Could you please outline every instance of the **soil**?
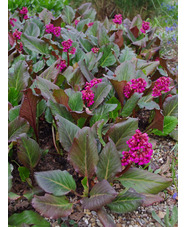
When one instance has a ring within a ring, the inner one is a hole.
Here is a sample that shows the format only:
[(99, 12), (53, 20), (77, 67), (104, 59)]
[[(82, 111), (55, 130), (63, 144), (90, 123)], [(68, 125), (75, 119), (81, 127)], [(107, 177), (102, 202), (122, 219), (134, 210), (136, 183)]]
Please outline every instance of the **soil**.
[[(108, 213), (111, 215), (118, 227), (122, 227), (127, 226), (131, 227), (144, 226), (160, 226), (152, 217), (151, 213), (153, 209), (161, 217), (165, 216), (166, 206), (172, 211), (173, 206), (178, 204), (177, 199), (173, 199), (172, 196), (176, 191), (175, 185), (173, 185), (163, 192), (158, 194), (164, 198), (165, 198), (163, 202), (147, 207), (139, 207), (137, 211), (132, 212), (125, 214), (118, 214), (112, 213), (107, 209)], [(43, 150), (49, 149), (49, 152), (42, 157), (34, 172), (53, 170), (57, 169), (66, 170), (72, 175), (76, 182), (78, 190), (78, 193), (82, 194), (83, 190), (81, 183), (82, 177), (81, 179), (67, 160), (67, 152), (64, 151), (62, 156), (57, 153), (53, 144), (52, 136), (51, 125), (44, 121), (40, 122), (39, 131), (40, 145)], [(172, 158), (176, 158), (173, 148), (176, 142), (168, 137), (163, 138), (156, 136), (149, 136), (155, 145), (154, 152), (151, 164), (151, 169), (155, 170), (160, 169), (160, 174), (163, 176), (172, 177), (171, 167)], [(27, 183), (21, 181), (18, 170), (18, 166), (15, 162), (11, 162), (14, 168), (12, 172), (13, 178), (12, 187), (11, 191), (21, 196), (18, 200), (9, 200), (8, 206), (9, 216), (15, 213), (19, 213), (25, 210), (34, 210), (30, 201), (23, 196), (24, 191), (26, 191), (30, 189)], [(52, 227), (60, 226), (62, 222), (68, 226), (73, 226), (72, 220), (80, 227), (102, 226), (95, 211), (83, 210), (79, 204), (74, 205), (73, 213), (69, 217), (57, 220), (51, 219), (47, 219), (51, 224)], [(147, 126), (149, 117), (149, 112), (142, 111), (137, 114), (140, 119), (139, 127), (142, 129)], [(78, 197), (70, 193), (69, 192), (68, 197), (72, 203), (72, 201), (77, 201)], [(17, 157), (15, 148), (13, 152), (12, 160), (14, 160), (21, 165)], [(114, 185), (116, 190), (120, 190), (121, 186), (117, 183)], [(34, 186), (37, 186), (37, 182), (33, 181)], [(176, 167), (176, 175), (177, 173), (177, 165)]]

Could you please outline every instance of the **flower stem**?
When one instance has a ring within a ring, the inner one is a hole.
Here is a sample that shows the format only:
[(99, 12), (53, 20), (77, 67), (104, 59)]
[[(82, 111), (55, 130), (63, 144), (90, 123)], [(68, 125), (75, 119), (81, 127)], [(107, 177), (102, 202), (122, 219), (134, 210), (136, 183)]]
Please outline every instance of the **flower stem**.
[(69, 50), (67, 50), (67, 63), (68, 67), (70, 63), (69, 54)]
[(118, 177), (122, 175), (126, 172), (128, 171), (131, 166), (131, 164), (128, 165), (124, 168), (126, 169), (123, 169), (120, 173), (116, 174), (116, 177)]

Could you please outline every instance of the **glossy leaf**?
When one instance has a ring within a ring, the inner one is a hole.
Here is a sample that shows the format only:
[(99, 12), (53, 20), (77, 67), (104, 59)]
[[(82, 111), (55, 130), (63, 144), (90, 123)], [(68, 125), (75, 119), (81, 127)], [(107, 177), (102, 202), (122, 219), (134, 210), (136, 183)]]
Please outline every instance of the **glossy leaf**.
[(82, 111), (83, 109), (83, 104), (82, 93), (80, 92), (76, 92), (69, 97), (69, 101), (68, 104), (72, 111)]
[(44, 23), (45, 25), (50, 23), (52, 18), (53, 18), (52, 12), (51, 12), (45, 8), (46, 9), (42, 9), (44, 10), (39, 14), (39, 18), (43, 21), (44, 21)]
[(86, 127), (80, 129), (76, 135), (73, 141), (72, 146), (69, 152), (69, 158), (75, 169), (78, 172), (85, 177), (90, 178), (94, 174), (96, 170), (96, 166), (98, 161), (97, 144), (92, 132), (91, 132), (90, 128)]
[(66, 24), (71, 24), (71, 23), (75, 16), (75, 12), (74, 11), (70, 6), (66, 5), (63, 10), (62, 18), (64, 22), (68, 23)]
[(24, 94), (21, 91), (26, 88), (28, 84), (29, 74), (27, 70), (28, 65), (27, 64), (26, 62), (21, 60), (22, 61), (18, 61), (15, 65), (13, 74), (12, 72), (9, 73), (8, 78), (8, 83), (9, 91), (12, 87), (13, 88), (18, 92), (17, 99), (18, 104)]
[(56, 170), (50, 170), (52, 171), (36, 172), (35, 173), (35, 178), (38, 184), (44, 191), (52, 194), (56, 196), (61, 196), (66, 194), (72, 190), (75, 191), (76, 187), (76, 184), (72, 176), (65, 170), (66, 171)]
[(112, 211), (118, 213), (125, 213), (130, 212), (136, 210), (140, 205), (141, 207), (144, 197), (144, 196), (140, 194), (135, 192), (135, 190), (134, 190), (130, 188), (130, 189), (125, 192), (126, 191), (121, 192), (112, 203), (111, 203), (107, 205), (111, 210)]
[(143, 204), (142, 204), (144, 207), (149, 206), (155, 203), (158, 203), (164, 201), (164, 200), (161, 196), (157, 195), (149, 194), (145, 193), (143, 194), (145, 197), (144, 201), (143, 199)]
[(51, 90), (57, 89), (61, 89), (59, 87), (48, 80), (46, 79), (40, 78), (42, 77), (37, 76), (35, 81), (37, 88), (39, 88), (41, 90), (41, 94), (46, 100), (50, 99), (55, 102), (55, 100), (52, 94)]
[(45, 71), (40, 74), (40, 78), (41, 77), (48, 80), (53, 79), (53, 80), (57, 77), (60, 72), (60, 68), (57, 68), (56, 65), (60, 63), (60, 59), (59, 59), (56, 61), (48, 67)]
[(30, 172), (28, 168), (20, 166), (21, 167), (18, 167), (19, 174), (22, 182), (26, 182), (26, 181), (29, 177), (30, 176)]
[(34, 23), (29, 21), (26, 21), (25, 25), (23, 30), (24, 34), (29, 35), (27, 36), (38, 37), (40, 34), (40, 30), (38, 26)]
[(22, 43), (23, 41), (23, 46), (27, 47), (30, 50), (37, 53), (43, 54), (47, 54), (49, 53), (48, 44), (42, 40), (38, 38), (26, 35), (24, 32), (21, 37)]
[(122, 63), (116, 68), (115, 73), (116, 77), (119, 82), (125, 80), (125, 81), (129, 81), (134, 78), (135, 78), (136, 71), (135, 69), (135, 65), (133, 64), (129, 61), (126, 61)]
[(108, 227), (116, 227), (116, 223), (115, 225), (114, 221), (110, 215), (108, 215), (108, 214), (104, 207), (100, 209), (97, 211), (97, 214), (100, 221), (103, 225), (103, 226)]
[(100, 155), (99, 156), (99, 160), (97, 166), (97, 172), (98, 180), (106, 179), (109, 182), (111, 182), (117, 173), (121, 171), (121, 162), (120, 157), (115, 145), (112, 140), (110, 140), (103, 149)]
[(31, 210), (26, 210), (20, 213), (16, 213), (9, 217), (8, 222), (9, 225), (18, 226), (19, 226), (24, 223), (26, 224), (33, 225), (38, 227), (41, 226), (50, 227), (50, 223), (48, 222), (42, 217), (37, 213)]
[(8, 142), (11, 142), (16, 141), (18, 136), (23, 133), (27, 133), (28, 129), (29, 131), (29, 126), (28, 122), (25, 119), (18, 117), (13, 120), (13, 121), (8, 124)]
[(88, 82), (90, 82), (93, 78), (94, 80), (94, 76), (92, 74), (88, 69), (87, 64), (86, 66), (85, 60), (80, 60), (82, 61), (78, 62), (78, 64), (82, 73)]
[(108, 37), (107, 32), (104, 26), (103, 25), (101, 26), (100, 24), (98, 31), (98, 42), (99, 46), (102, 46), (107, 44), (110, 43), (109, 36)]
[(130, 48), (128, 46), (124, 46), (126, 47), (122, 50), (121, 49), (121, 53), (119, 57), (119, 60), (121, 63), (128, 60), (131, 60), (136, 57), (136, 55), (134, 51)]
[(145, 96), (144, 96), (138, 101), (138, 105), (141, 109), (146, 108), (144, 109), (151, 110), (155, 109), (159, 110), (160, 108), (160, 107), (157, 103), (153, 101), (153, 97), (151, 93), (149, 95)]
[(166, 98), (165, 102), (163, 104), (163, 110), (164, 116), (171, 116), (178, 117), (178, 95), (174, 95), (174, 96)]
[(45, 194), (45, 196), (34, 196), (33, 200), (32, 201), (32, 205), (36, 210), (38, 212), (45, 217), (53, 219), (55, 219), (63, 217), (67, 217), (71, 214), (72, 210), (72, 203), (69, 203), (69, 202), (65, 196), (56, 197), (56, 196)]
[(43, 69), (45, 65), (44, 61), (42, 60), (39, 61), (33, 65), (33, 70), (36, 74), (37, 73)]
[(136, 106), (139, 99), (141, 98), (142, 94), (135, 92), (127, 101), (124, 106), (122, 110), (121, 115), (123, 117), (127, 117), (131, 115)]
[(64, 105), (66, 107), (67, 107), (68, 110), (70, 110), (70, 108), (68, 104), (69, 98), (65, 92), (63, 91), (65, 90), (60, 89), (59, 90), (55, 90), (53, 91), (53, 95), (55, 99), (57, 102), (58, 103)]
[(9, 110), (8, 116), (10, 123), (12, 121), (19, 116), (20, 108), (20, 104), (19, 106), (15, 106), (15, 107)]
[(133, 188), (139, 193), (149, 193), (156, 194), (170, 186), (172, 184), (172, 180), (168, 178), (162, 177), (160, 175), (152, 173), (148, 171), (137, 168), (130, 168), (129, 170), (120, 177), (118, 179), (124, 187), (129, 187)]
[(111, 187), (107, 180), (106, 181), (105, 179), (100, 182), (94, 185), (94, 186), (90, 192), (90, 198), (83, 198), (82, 201), (82, 205), (84, 209), (95, 210), (97, 210), (101, 208), (109, 203), (117, 196), (117, 192)]
[(104, 99), (109, 93), (112, 87), (110, 87), (112, 86), (103, 82), (98, 84), (97, 83), (94, 87), (93, 86), (91, 90), (93, 91), (95, 95), (94, 98), (94, 103), (91, 107), (91, 109), (95, 109), (96, 108), (102, 103)]
[(137, 69), (141, 69), (145, 74), (147, 76), (151, 75), (156, 69), (158, 67), (159, 63), (159, 61), (148, 62), (144, 60), (141, 60), (141, 59), (137, 61)]
[(110, 138), (112, 139), (115, 144), (118, 151), (123, 151), (128, 149), (128, 144), (127, 146), (126, 141), (130, 139), (135, 133), (135, 132), (138, 128), (138, 119), (136, 118), (130, 118), (125, 121), (115, 124), (111, 127), (107, 133)]
[(164, 119), (163, 132), (161, 132), (161, 131), (157, 129), (153, 129), (152, 133), (153, 132), (156, 135), (162, 136), (166, 136), (174, 130), (178, 123), (178, 119), (176, 117), (172, 116), (165, 116)]
[(30, 169), (32, 169), (36, 166), (40, 159), (42, 153), (38, 144), (36, 141), (30, 138), (28, 138), (26, 134), (18, 138), (17, 143), (18, 152), (17, 150), (18, 157), (21, 163), (26, 167)]
[(39, 101), (40, 101), (42, 97), (36, 94), (37, 95), (33, 94), (33, 93), (31, 88), (27, 88), (29, 89), (24, 90), (24, 96), (21, 104), (19, 116), (25, 119), (26, 119), (33, 128), (37, 138), (38, 140), (38, 133), (36, 121), (37, 105)]
[(116, 61), (116, 59), (112, 52), (113, 45), (109, 44), (110, 45), (103, 46), (101, 47), (100, 52), (103, 52), (103, 54), (101, 58), (99, 64), (100, 62), (100, 67), (101, 65), (104, 69), (104, 67), (112, 66)]
[(79, 130), (80, 130), (80, 128), (68, 120), (58, 115), (57, 114), (55, 118), (57, 122), (57, 124), (59, 135), (59, 140), (62, 145), (66, 151), (69, 151), (73, 143), (74, 138)]

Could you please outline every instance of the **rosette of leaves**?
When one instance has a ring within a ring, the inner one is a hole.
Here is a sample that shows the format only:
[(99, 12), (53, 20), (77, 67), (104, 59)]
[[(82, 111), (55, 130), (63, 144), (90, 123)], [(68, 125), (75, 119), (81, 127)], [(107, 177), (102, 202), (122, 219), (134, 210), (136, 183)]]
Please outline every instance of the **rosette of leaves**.
[[(128, 171), (123, 171), (122, 168), (120, 158), (120, 150), (125, 149), (121, 144), (125, 144), (128, 139), (135, 131), (137, 127), (137, 119), (132, 119), (112, 125), (104, 138), (105, 143), (99, 154), (96, 140), (102, 136), (101, 124), (103, 122), (98, 122), (90, 128), (89, 127), (77, 128), (72, 125), (65, 131), (63, 131), (63, 135), (67, 137), (68, 135), (69, 142), (67, 147), (66, 140), (60, 141), (68, 151), (68, 159), (74, 168), (76, 173), (84, 179), (81, 182), (84, 189), (81, 194), (77, 193), (77, 184), (73, 176), (66, 171), (54, 170), (35, 173), (35, 178), (38, 184), (46, 193), (44, 196), (33, 196), (32, 204), (35, 209), (45, 217), (56, 218), (65, 217), (71, 214), (73, 209), (73, 203), (68, 200), (68, 192), (74, 193), (80, 201), (83, 208), (96, 211), (103, 225), (106, 226), (110, 222), (112, 226), (115, 226), (114, 222), (106, 212), (104, 206), (117, 213), (124, 213), (132, 211), (143, 205), (149, 205), (155, 202), (163, 200), (159, 196), (153, 195), (163, 190), (171, 184), (171, 180), (165, 178), (153, 173), (143, 170), (135, 168), (129, 168)], [(118, 181), (126, 188), (119, 193), (111, 186)], [(64, 119), (58, 116), (59, 123), (63, 124)]]

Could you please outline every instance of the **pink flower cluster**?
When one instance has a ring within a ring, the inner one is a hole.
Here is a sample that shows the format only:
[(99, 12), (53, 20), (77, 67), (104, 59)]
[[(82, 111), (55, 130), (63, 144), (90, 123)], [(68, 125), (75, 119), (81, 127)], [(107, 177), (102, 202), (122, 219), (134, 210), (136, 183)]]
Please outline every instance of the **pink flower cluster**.
[(22, 32), (21, 32), (16, 29), (15, 28), (15, 32), (13, 34), (14, 38), (19, 39), (21, 39), (21, 36)]
[(23, 15), (25, 16), (23, 17), (25, 20), (28, 19), (28, 14), (27, 16), (28, 11), (27, 7), (22, 7), (22, 9), (18, 12)]
[(54, 27), (54, 25), (53, 24), (49, 24), (47, 25), (46, 26), (46, 30), (44, 30), (48, 33), (52, 33), (57, 37), (59, 37), (61, 33), (61, 27)]
[(135, 92), (142, 93), (145, 89), (146, 85), (147, 87), (147, 82), (142, 78), (136, 78), (138, 79), (133, 79), (124, 86), (123, 91), (124, 94), (126, 98), (129, 98), (133, 92)]
[(18, 20), (15, 18), (10, 18), (9, 23), (10, 21), (10, 24), (14, 27), (15, 26), (13, 22), (13, 21), (16, 22)]
[(140, 30), (142, 33), (146, 33), (146, 31), (150, 29), (150, 22), (143, 21), (142, 24), (142, 26)]
[(128, 145), (130, 149), (129, 151), (124, 151), (122, 152), (123, 156), (121, 162), (123, 166), (125, 166), (132, 163), (133, 162), (139, 165), (141, 165), (149, 163), (150, 160), (153, 152), (152, 145), (152, 144), (148, 142), (148, 135), (145, 133), (143, 133), (138, 129), (131, 139), (130, 139), (126, 142)]
[(86, 82), (85, 90), (81, 91), (82, 93), (82, 97), (88, 107), (90, 107), (94, 102), (94, 94), (92, 90), (91, 89), (93, 86), (103, 81), (101, 80), (103, 79), (99, 79), (95, 78), (94, 79), (89, 82), (91, 83)]
[(90, 22), (89, 24), (88, 22), (88, 27), (91, 27), (94, 23), (95, 22)]
[(117, 14), (117, 16), (116, 14), (113, 20), (114, 23), (117, 24), (122, 24), (122, 15), (121, 14)]
[(74, 24), (75, 22), (75, 26), (77, 26), (77, 24), (81, 21), (79, 20), (75, 20)]
[(99, 52), (99, 48), (95, 47), (94, 47), (90, 50), (94, 53), (98, 53)]
[(60, 72), (64, 71), (62, 70), (64, 69), (68, 66), (66, 66), (66, 61), (65, 60), (61, 60), (59, 64), (58, 63), (56, 67), (59, 68), (60, 68)]
[(168, 92), (170, 90), (169, 87), (169, 86), (171, 82), (170, 83), (170, 78), (168, 77), (160, 77), (160, 78), (156, 80), (153, 90), (152, 96), (156, 97), (161, 96), (161, 91)]
[(70, 39), (66, 40), (68, 41), (64, 41), (62, 42), (63, 50), (64, 52), (68, 52), (69, 50), (71, 48), (71, 51), (70, 52), (71, 54), (75, 54), (76, 50), (75, 46), (74, 48), (73, 46), (72, 48), (71, 47), (72, 45), (73, 41)]

